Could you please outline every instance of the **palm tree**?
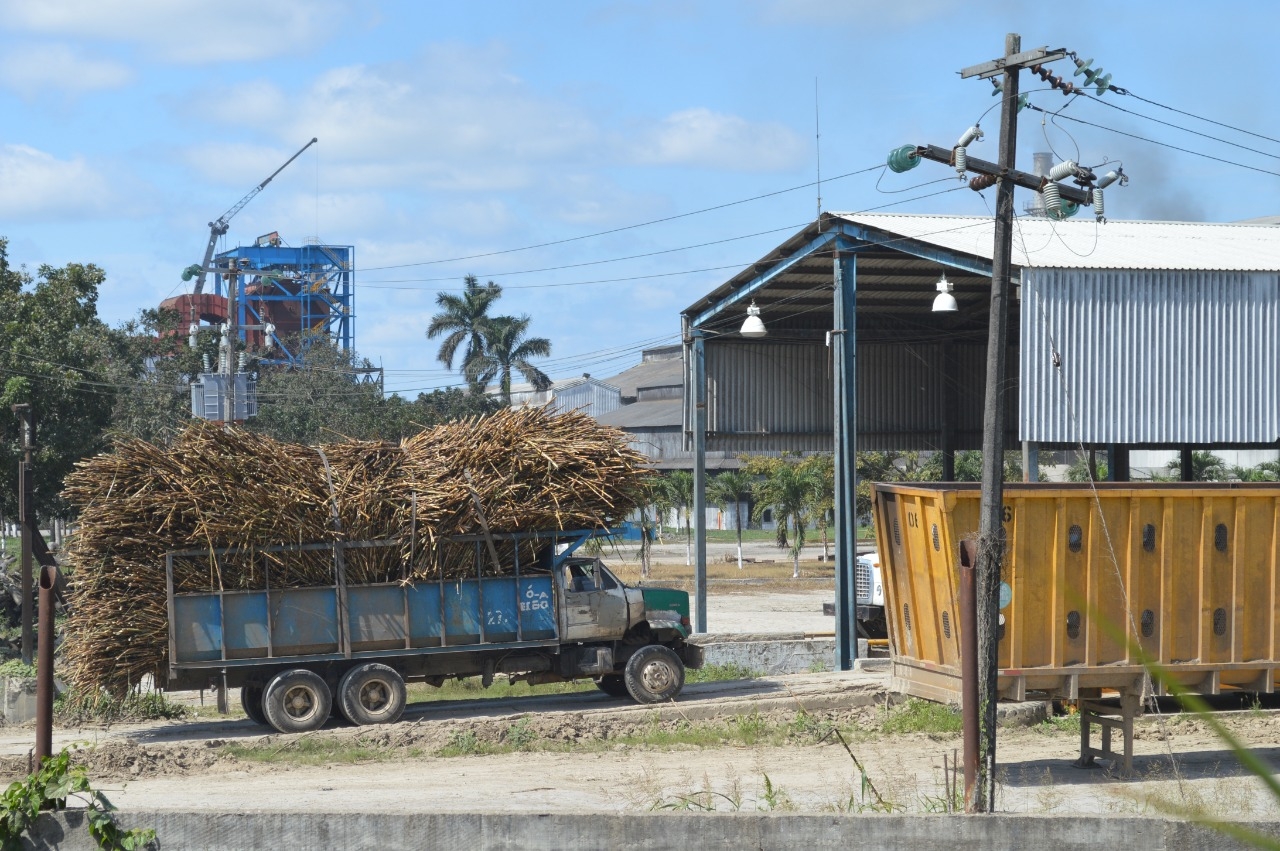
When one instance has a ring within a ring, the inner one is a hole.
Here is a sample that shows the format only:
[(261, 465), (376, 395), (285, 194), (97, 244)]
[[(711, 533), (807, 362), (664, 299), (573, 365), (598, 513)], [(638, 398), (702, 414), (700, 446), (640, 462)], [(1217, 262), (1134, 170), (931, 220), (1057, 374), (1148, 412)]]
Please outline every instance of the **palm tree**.
[(449, 369), (453, 369), (454, 358), (459, 348), (464, 346), (460, 366), (465, 371), (466, 365), (486, 350), (485, 332), (491, 319), (488, 315), (489, 308), (502, 295), (502, 288), (491, 281), (481, 288), (475, 275), (467, 275), (464, 280), (464, 288), (461, 295), (447, 292), (437, 294), (436, 302), (441, 311), (433, 317), (426, 333), (429, 340), (445, 334), (438, 353), (438, 360)]
[(691, 547), (691, 525), (689, 521), (690, 510), (692, 506), (694, 485), (692, 471), (674, 470), (666, 476), (663, 483), (665, 488), (668, 504), (677, 510), (677, 528), (681, 527), (680, 519), (683, 514), (686, 537), (686, 566), (690, 566), (692, 562)]
[(739, 571), (743, 567), (742, 544), (742, 524), (741, 507), (743, 499), (751, 493), (752, 477), (742, 471), (727, 471), (719, 474), (711, 480), (707, 489), (707, 496), (728, 513), (731, 506), (735, 521), (734, 525), (737, 533), (737, 558)]
[(757, 501), (755, 512), (758, 518), (768, 506), (773, 508), (777, 524), (777, 542), (780, 547), (788, 547), (788, 526), (790, 526), (790, 550), (793, 560), (793, 579), (799, 578), (799, 555), (804, 544), (815, 486), (813, 471), (798, 463), (787, 462), (777, 466), (767, 478), (757, 483), (754, 489)]
[(818, 453), (805, 459), (803, 465), (811, 475), (813, 490), (809, 507), (821, 533), (823, 545), (823, 561), (830, 561), (828, 516), (835, 509), (835, 477), (834, 456), (830, 453)]
[(531, 363), (530, 358), (550, 356), (552, 343), (546, 338), (525, 336), (532, 319), (526, 315), (521, 317), (501, 316), (488, 319), (483, 326), (484, 350), (464, 361), (464, 373), (473, 386), (482, 389), (498, 377), (501, 399), (505, 405), (510, 405), (512, 372), (517, 370), (538, 392), (548, 389), (552, 382), (547, 375)]
[[(1192, 452), (1192, 481), (1221, 481), (1226, 479), (1228, 475), (1227, 466), (1222, 458), (1209, 451), (1196, 450)], [(1174, 459), (1167, 464), (1165, 468), (1174, 473), (1181, 473), (1181, 459)]]

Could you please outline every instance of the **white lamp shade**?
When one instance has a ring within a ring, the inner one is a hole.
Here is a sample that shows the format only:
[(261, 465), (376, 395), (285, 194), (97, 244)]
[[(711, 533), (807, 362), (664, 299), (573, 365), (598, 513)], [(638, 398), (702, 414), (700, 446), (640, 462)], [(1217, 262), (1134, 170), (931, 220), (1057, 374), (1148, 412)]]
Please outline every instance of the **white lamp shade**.
[(741, 328), (740, 332), (741, 336), (751, 338), (758, 338), (766, 336), (767, 332), (765, 327), (760, 317), (760, 310), (753, 301), (748, 310), (748, 315)]
[(952, 294), (953, 290), (953, 284), (946, 279), (944, 274), (937, 284), (938, 295), (934, 299), (932, 307), (932, 312), (955, 312), (959, 309), (955, 298)]

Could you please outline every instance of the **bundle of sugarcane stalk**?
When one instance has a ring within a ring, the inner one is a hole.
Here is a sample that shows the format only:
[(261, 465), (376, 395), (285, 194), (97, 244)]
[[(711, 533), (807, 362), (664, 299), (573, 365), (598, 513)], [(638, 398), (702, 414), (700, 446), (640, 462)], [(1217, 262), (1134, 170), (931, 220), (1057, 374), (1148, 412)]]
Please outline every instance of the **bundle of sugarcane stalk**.
[(198, 590), (263, 587), (262, 571), (269, 570), (272, 588), (332, 584), (333, 560), (329, 552), (261, 554), (265, 547), (337, 541), (392, 540), (395, 546), (347, 552), (346, 573), (349, 583), (455, 577), (476, 571), (450, 537), (480, 533), (482, 515), (493, 532), (548, 531), (602, 527), (623, 518), (636, 506), (646, 475), (642, 456), (627, 447), (624, 435), (578, 413), (555, 415), (543, 409), (527, 408), (431, 428), (398, 443), (354, 440), (314, 447), (290, 444), (238, 429), (196, 421), (166, 447), (132, 439), (119, 439), (111, 452), (83, 461), (65, 482), (64, 496), (79, 509), (79, 526), (65, 554), (73, 591), (63, 651), (67, 675), (78, 689), (105, 688), (118, 694), (151, 674), (164, 683), (167, 647), (165, 554), (173, 551), (231, 549), (230, 556), (175, 562), (175, 589)]

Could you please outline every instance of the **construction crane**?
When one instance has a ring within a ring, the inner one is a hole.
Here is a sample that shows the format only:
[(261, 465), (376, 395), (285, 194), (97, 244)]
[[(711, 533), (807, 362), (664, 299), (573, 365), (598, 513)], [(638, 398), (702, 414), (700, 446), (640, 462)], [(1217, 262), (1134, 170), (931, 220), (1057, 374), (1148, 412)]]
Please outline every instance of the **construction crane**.
[(258, 194), (281, 172), (319, 139), (314, 137), (282, 165), (215, 221), (209, 223), (210, 235), (202, 263), (198, 266), (191, 266), (184, 270), (182, 280), (188, 281), (195, 277), (196, 281), (192, 294), (201, 294), (216, 246), (217, 240), (228, 232), (230, 220), (250, 201)]

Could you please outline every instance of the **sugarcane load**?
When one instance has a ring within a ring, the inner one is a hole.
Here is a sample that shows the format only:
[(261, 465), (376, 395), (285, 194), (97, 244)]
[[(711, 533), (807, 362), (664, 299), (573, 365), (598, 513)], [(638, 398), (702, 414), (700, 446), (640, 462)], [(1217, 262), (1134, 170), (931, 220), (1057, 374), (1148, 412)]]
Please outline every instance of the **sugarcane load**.
[[(444, 674), (493, 676), (495, 657), (488, 655), (495, 635), (512, 651), (528, 643), (545, 651), (522, 651), (531, 670), (499, 672), (535, 681), (592, 676), (606, 691), (625, 692), (631, 656), (655, 656), (634, 675), (665, 694), (683, 683), (683, 663), (698, 664), (682, 641), (688, 632), (688, 598), (683, 592), (627, 590), (598, 560), (573, 556), (576, 546), (627, 517), (639, 503), (650, 472), (622, 434), (583, 415), (526, 408), (429, 428), (398, 442), (353, 440), (307, 447), (209, 423), (192, 423), (167, 446), (121, 438), (110, 451), (81, 463), (65, 482), (64, 496), (80, 511), (80, 527), (65, 555), (73, 580), (63, 655), (73, 688), (121, 693), (149, 678), (168, 686), (240, 685), (250, 716), (275, 723), (262, 708), (275, 679), (297, 667), (286, 691), (341, 708), (342, 678), (358, 668), (366, 681), (371, 667), (362, 654), (403, 649), (413, 658), (391, 677), (442, 681)], [(592, 624), (576, 624), (564, 595), (602, 595)], [(348, 684), (347, 695), (386, 695), (383, 671), (377, 688)], [(545, 596), (547, 612), (538, 614), (538, 601), (512, 595)], [(397, 612), (375, 610), (393, 596)], [(320, 632), (304, 637), (289, 632), (312, 627)], [(285, 717), (277, 727), (309, 722)], [(259, 602), (264, 614), (259, 620), (249, 610)]]

